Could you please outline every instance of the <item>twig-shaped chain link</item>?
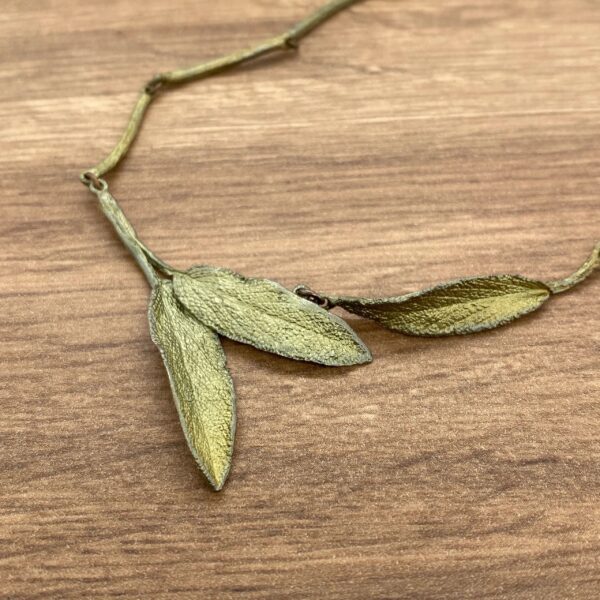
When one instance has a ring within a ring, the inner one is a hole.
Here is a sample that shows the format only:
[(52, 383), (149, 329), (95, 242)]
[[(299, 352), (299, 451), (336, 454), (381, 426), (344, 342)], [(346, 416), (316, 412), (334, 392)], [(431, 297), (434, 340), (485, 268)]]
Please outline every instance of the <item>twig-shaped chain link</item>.
[(80, 177), (85, 185), (96, 184), (98, 179), (116, 167), (127, 153), (138, 134), (147, 110), (156, 94), (173, 86), (194, 80), (203, 79), (261, 57), (277, 52), (297, 49), (301, 39), (317, 27), (344, 9), (362, 0), (332, 0), (282, 34), (264, 41), (255, 46), (191, 67), (157, 74), (143, 88), (134, 108), (128, 123), (120, 139), (108, 156), (95, 166), (83, 172)]

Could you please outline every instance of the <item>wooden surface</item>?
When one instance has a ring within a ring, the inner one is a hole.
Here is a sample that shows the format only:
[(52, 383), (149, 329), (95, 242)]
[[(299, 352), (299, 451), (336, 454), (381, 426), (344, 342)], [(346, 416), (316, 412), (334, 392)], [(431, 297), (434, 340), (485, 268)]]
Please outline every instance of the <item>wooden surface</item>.
[[(318, 4), (315, 0), (144, 1), (4, 0), (0, 17), (0, 164), (2, 264), (0, 463), (0, 596), (4, 598), (191, 598), (196, 599), (597, 598), (600, 587), (600, 409), (598, 277), (549, 303), (542, 311), (495, 332), (453, 339), (423, 340), (399, 336), (367, 322), (350, 320), (375, 354), (372, 366), (337, 371), (298, 363), (225, 342), (238, 393), (239, 421), (233, 472), (222, 494), (206, 486), (185, 446), (161, 361), (147, 334), (147, 285), (76, 175), (106, 154), (121, 131), (141, 83), (156, 71), (188, 65), (278, 33)], [(130, 157), (109, 182), (148, 245), (179, 267), (203, 262), (330, 292), (391, 295), (465, 275), (509, 272), (547, 278), (565, 276), (584, 259), (600, 236), (600, 4), (590, 0), (447, 0), (371, 0), (338, 17), (307, 39), (298, 55), (274, 60), (178, 90), (158, 100)]]

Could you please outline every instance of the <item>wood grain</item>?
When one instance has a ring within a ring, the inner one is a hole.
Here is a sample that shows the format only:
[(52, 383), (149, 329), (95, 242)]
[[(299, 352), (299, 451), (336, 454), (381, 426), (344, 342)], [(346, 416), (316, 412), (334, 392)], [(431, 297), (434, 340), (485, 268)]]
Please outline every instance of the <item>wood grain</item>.
[[(154, 72), (198, 62), (280, 32), (317, 5), (316, 0), (144, 1), (4, 0), (0, 17), (0, 135), (2, 352), (0, 371), (0, 596), (4, 598), (214, 598), (218, 599), (597, 598), (600, 587), (600, 410), (598, 276), (514, 325), (490, 333), (443, 340), (408, 339), (358, 319), (350, 321), (375, 354), (372, 366), (336, 371), (285, 360), (233, 343), (225, 343), (238, 392), (239, 419), (233, 472), (223, 493), (213, 493), (201, 478), (186, 448), (159, 355), (151, 343), (146, 322), (147, 285), (76, 176), (107, 153), (119, 135), (140, 85)], [(306, 40), (300, 52), (183, 88), (158, 99), (128, 160), (109, 183), (148, 245), (179, 267), (204, 262), (338, 294), (396, 294), (460, 276), (507, 272), (547, 278), (565, 276), (584, 259), (600, 236), (600, 5), (594, 0), (447, 0), (369, 0), (335, 19)]]

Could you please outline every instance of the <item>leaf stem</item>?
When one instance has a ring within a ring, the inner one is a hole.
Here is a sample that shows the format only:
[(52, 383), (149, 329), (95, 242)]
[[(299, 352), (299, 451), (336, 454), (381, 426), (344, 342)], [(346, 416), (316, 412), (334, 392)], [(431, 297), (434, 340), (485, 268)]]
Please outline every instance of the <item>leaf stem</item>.
[(362, 0), (332, 0), (280, 35), (266, 40), (256, 45), (189, 68), (179, 69), (168, 72), (160, 73), (146, 83), (136, 103), (126, 127), (120, 139), (108, 156), (95, 166), (81, 173), (80, 178), (86, 185), (90, 182), (85, 175), (91, 173), (97, 177), (101, 177), (116, 167), (127, 153), (137, 136), (148, 108), (157, 93), (166, 88), (193, 80), (202, 79), (272, 53), (296, 49), (300, 40), (320, 25), (341, 11)]
[(172, 275), (175, 271), (157, 256), (140, 241), (132, 225), (125, 215), (117, 201), (110, 193), (106, 181), (100, 180), (102, 188), (96, 188), (91, 185), (89, 189), (97, 195), (101, 209), (113, 226), (122, 242), (131, 253), (142, 270), (152, 288), (158, 283), (159, 278), (156, 269), (168, 275)]
[(600, 241), (596, 246), (587, 260), (571, 275), (563, 279), (546, 282), (545, 283), (553, 293), (561, 293), (569, 290), (589, 277), (596, 268), (600, 267)]
[(172, 267), (165, 262), (161, 259), (138, 238), (136, 238), (137, 243), (139, 247), (145, 255), (151, 265), (167, 276), (172, 276), (176, 273), (181, 272)]

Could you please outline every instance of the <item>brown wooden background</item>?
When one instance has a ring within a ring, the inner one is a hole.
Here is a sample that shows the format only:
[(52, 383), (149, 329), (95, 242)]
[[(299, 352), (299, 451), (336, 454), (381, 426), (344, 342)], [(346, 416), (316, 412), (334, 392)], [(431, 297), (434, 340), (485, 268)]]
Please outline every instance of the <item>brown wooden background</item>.
[[(145, 281), (76, 177), (79, 170), (96, 162), (115, 143), (142, 82), (154, 72), (195, 63), (282, 31), (318, 4), (318, 0), (249, 1), (3, 0), (0, 18), (0, 177), (2, 260), (0, 463), (0, 597), (13, 598), (395, 599), (400, 598), (597, 598), (600, 590), (600, 412), (598, 277), (511, 327), (471, 337), (428, 341), (401, 337), (367, 322), (350, 321), (375, 353), (373, 365), (332, 371), (283, 359), (225, 342), (239, 397), (239, 423), (233, 472), (224, 492), (215, 495), (204, 483), (186, 449), (158, 353), (148, 337)], [(186, 87), (157, 100), (131, 157), (109, 183), (147, 243), (177, 267), (203, 262), (335, 293), (394, 294), (464, 275), (510, 272), (548, 278), (566, 275), (584, 259), (600, 236), (600, 5), (594, 0), (371, 0), (338, 17), (305, 41), (300, 53)]]

